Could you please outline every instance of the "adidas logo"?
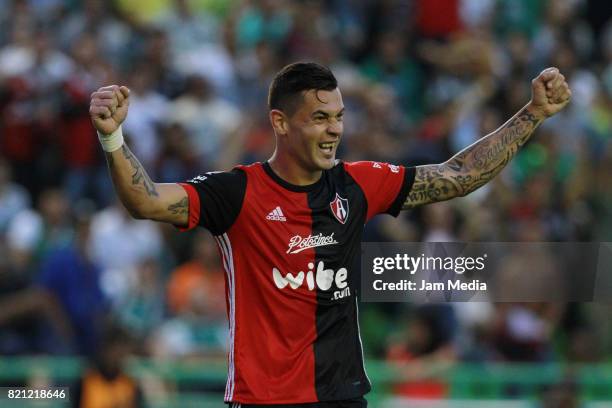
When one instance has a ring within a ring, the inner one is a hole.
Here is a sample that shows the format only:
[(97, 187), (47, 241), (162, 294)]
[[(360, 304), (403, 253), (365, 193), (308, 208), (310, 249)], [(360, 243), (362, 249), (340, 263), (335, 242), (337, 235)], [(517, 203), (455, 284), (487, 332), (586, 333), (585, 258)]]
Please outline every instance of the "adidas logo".
[(279, 205), (276, 208), (269, 213), (266, 217), (267, 220), (274, 221), (280, 221), (284, 222), (287, 221), (287, 220), (282, 211)]

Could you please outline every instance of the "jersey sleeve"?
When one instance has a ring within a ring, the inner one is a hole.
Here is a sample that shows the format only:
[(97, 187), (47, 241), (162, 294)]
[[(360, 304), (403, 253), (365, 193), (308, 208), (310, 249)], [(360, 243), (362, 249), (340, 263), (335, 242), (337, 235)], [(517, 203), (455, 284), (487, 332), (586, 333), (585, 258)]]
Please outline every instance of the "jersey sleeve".
[(243, 202), (246, 189), (246, 175), (242, 169), (235, 169), (229, 172), (211, 172), (200, 175), (184, 183), (180, 183), (187, 193), (189, 202), (189, 219), (187, 227), (180, 230), (189, 230), (197, 226), (201, 226), (207, 229), (214, 235), (220, 235), (228, 231), (239, 215)]
[(366, 221), (370, 220), (375, 215), (384, 213), (396, 216), (398, 215), (413, 185), (415, 174), (415, 168), (394, 165), (380, 162), (364, 161), (358, 162), (344, 163), (345, 169), (360, 187), (364, 193), (367, 203), (367, 212)]

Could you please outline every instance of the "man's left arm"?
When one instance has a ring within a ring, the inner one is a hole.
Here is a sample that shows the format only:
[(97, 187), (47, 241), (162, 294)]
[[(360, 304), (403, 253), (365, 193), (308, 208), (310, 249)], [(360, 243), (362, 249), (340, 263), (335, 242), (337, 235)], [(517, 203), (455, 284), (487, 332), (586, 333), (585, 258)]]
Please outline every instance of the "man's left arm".
[(525, 144), (542, 121), (560, 111), (569, 103), (571, 92), (564, 76), (555, 68), (548, 68), (532, 81), (532, 97), (529, 103), (501, 127), (463, 150), (444, 163), (432, 165), (416, 166), (415, 177), (412, 188), (403, 205), (404, 210), (430, 203), (448, 200), (455, 197), (464, 196), (484, 185), (498, 174), (514, 156), (520, 147)]

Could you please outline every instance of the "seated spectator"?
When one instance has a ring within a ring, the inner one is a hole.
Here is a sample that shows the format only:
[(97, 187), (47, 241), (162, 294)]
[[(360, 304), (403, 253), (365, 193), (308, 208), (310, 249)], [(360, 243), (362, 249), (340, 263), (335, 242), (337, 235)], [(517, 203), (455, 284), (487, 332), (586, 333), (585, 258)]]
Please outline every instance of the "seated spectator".
[(72, 408), (136, 408), (143, 407), (143, 399), (141, 390), (135, 379), (125, 372), (124, 365), (130, 350), (130, 340), (126, 332), (118, 327), (108, 327), (105, 332), (99, 348), (90, 362), (89, 366), (85, 371), (76, 386), (71, 389)]

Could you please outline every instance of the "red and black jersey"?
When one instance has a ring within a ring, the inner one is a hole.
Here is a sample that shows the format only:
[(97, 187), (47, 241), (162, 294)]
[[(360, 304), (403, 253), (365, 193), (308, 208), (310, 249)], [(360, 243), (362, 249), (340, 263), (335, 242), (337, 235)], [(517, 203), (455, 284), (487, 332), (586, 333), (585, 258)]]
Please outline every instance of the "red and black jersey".
[(224, 401), (257, 404), (289, 404), (348, 399), (366, 394), (371, 387), (364, 368), (362, 347), (359, 333), (357, 300), (360, 268), (360, 245), (364, 224), (376, 214), (385, 213), (397, 216), (414, 180), (415, 169), (375, 162), (339, 163), (333, 168), (323, 172), (321, 179), (312, 185), (298, 186), (287, 183), (274, 173), (268, 163), (239, 166), (229, 172), (206, 173), (182, 185), (189, 195), (189, 229), (199, 225), (210, 230), (217, 240), (226, 273), (226, 292), (230, 334), (228, 378)]

